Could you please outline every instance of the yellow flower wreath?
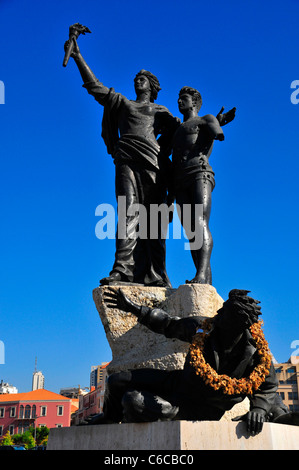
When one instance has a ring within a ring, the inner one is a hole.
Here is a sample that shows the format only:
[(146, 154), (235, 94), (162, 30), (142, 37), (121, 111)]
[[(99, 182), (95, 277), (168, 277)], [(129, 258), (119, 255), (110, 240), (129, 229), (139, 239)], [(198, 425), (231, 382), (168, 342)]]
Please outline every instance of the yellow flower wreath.
[(196, 334), (190, 347), (191, 365), (196, 369), (196, 374), (201, 376), (205, 384), (210, 386), (215, 390), (220, 390), (225, 394), (243, 394), (250, 395), (260, 387), (269, 373), (271, 362), (271, 354), (266, 340), (261, 327), (264, 322), (258, 321), (250, 326), (250, 331), (255, 342), (260, 359), (258, 364), (247, 378), (236, 379), (224, 374), (219, 375), (205, 360), (202, 352), (206, 338), (209, 336), (209, 332), (213, 319), (207, 319), (203, 325), (203, 332)]

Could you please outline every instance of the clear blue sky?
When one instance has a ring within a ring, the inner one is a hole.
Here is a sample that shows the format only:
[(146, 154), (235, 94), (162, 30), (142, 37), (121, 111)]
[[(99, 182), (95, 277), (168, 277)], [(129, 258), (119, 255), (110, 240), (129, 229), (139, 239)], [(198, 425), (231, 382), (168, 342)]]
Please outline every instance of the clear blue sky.
[[(275, 358), (282, 363), (292, 355), (291, 342), (299, 338), (298, 291), (298, 138), (299, 106), (291, 103), (291, 81), (299, 79), (298, 44), (299, 3), (295, 0), (281, 2), (239, 1), (235, 0), (206, 2), (201, 1), (155, 0), (149, 2), (113, 0), (106, 2), (87, 0), (46, 1), (0, 0), (1, 46), (0, 80), (5, 83), (5, 104), (0, 104), (1, 166), (0, 176), (1, 216), (0, 340), (5, 343), (5, 364), (0, 364), (0, 378), (13, 384), (22, 392), (30, 391), (35, 359), (45, 376), (47, 389), (58, 393), (61, 387), (89, 385), (90, 366), (111, 360), (111, 351), (92, 299), (92, 291), (111, 268), (114, 256), (114, 240), (98, 240), (95, 235), (95, 208), (102, 203), (115, 204), (114, 187), (114, 167), (101, 138), (102, 109), (82, 87), (81, 78), (72, 58), (66, 68), (62, 67), (64, 41), (68, 39), (68, 25), (78, 22), (88, 26), (93, 33), (79, 38), (81, 52), (100, 81), (134, 100), (133, 78), (140, 69), (148, 69), (158, 76), (162, 87), (157, 101), (178, 116), (177, 101), (179, 88), (186, 85), (199, 89), (203, 97), (202, 114), (217, 114), (221, 107), (238, 107), (235, 121), (224, 128), (225, 142), (216, 142), (210, 162), (216, 174), (211, 223), (214, 245), (212, 260), (213, 284), (224, 300), (232, 288), (246, 288), (261, 301), (265, 333)], [(195, 274), (190, 253), (183, 248), (185, 240), (169, 240), (167, 244), (167, 269), (174, 288)]]

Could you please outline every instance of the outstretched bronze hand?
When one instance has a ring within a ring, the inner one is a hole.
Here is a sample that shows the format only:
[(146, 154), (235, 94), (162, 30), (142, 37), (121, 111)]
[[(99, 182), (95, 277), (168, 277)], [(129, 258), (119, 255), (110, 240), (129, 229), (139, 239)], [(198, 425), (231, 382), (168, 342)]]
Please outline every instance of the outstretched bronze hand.
[(220, 126), (223, 126), (227, 124), (232, 121), (235, 117), (236, 109), (236, 107), (232, 108), (231, 110), (226, 113), (223, 114), (224, 108), (223, 106), (220, 111), (217, 115), (216, 118), (218, 119)]
[[(64, 47), (65, 53), (69, 53), (71, 57), (75, 59), (80, 54), (80, 50), (78, 45), (76, 39), (70, 39), (65, 42)], [(71, 52), (68, 52), (69, 51)]]
[(116, 290), (109, 288), (104, 293), (104, 300), (109, 308), (116, 308), (122, 310), (126, 312), (130, 312), (138, 317), (140, 313), (141, 307), (129, 299), (120, 288)]

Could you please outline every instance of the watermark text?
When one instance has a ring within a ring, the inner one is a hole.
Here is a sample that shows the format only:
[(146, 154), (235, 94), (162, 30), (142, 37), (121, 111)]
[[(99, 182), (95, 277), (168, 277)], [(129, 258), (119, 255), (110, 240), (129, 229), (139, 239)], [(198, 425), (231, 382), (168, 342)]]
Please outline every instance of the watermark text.
[(291, 355), (291, 357), (290, 359), (292, 364), (294, 365), (299, 363), (299, 340), (293, 340), (290, 346), (292, 350), (293, 348), (294, 350)]
[(0, 340), (0, 364), (5, 364), (5, 349), (4, 342)]
[(5, 104), (5, 89), (4, 82), (0, 80), (0, 104)]
[[(127, 204), (127, 200), (125, 196), (119, 196), (118, 199), (117, 215), (113, 205), (105, 203), (98, 205), (95, 211), (95, 215), (101, 218), (96, 224), (95, 231), (96, 237), (101, 240), (106, 239), (124, 239), (136, 240), (137, 238), (155, 240), (160, 239), (165, 240), (170, 238), (170, 226), (172, 229), (172, 239), (180, 239), (184, 238), (189, 241), (184, 244), (185, 250), (198, 250), (202, 247), (203, 243), (204, 222), (203, 217), (203, 204), (197, 204), (192, 205), (186, 204), (181, 207), (177, 205), (176, 210), (178, 217), (174, 216), (175, 212), (175, 208), (174, 204), (169, 206), (165, 203), (159, 204), (151, 204), (149, 208), (137, 203), (133, 204)], [(184, 228), (181, 223), (182, 217), (184, 221)], [(170, 219), (172, 219), (172, 224), (168, 224)]]
[(299, 80), (293, 80), (291, 84), (291, 89), (295, 89), (291, 94), (290, 98), (291, 102), (291, 103), (295, 105), (299, 103)]

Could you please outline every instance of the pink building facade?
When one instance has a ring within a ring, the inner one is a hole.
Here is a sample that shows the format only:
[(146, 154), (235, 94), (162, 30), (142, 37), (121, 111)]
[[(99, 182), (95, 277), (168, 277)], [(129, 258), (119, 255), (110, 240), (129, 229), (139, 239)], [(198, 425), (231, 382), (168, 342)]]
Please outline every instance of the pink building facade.
[(77, 411), (73, 415), (72, 425), (77, 425), (83, 422), (87, 418), (92, 415), (100, 413), (102, 411), (101, 406), (101, 402), (102, 392), (101, 388), (92, 387), (91, 391), (84, 395), (79, 395), (79, 407)]
[(10, 394), (4, 394), (0, 395), (0, 439), (9, 431), (11, 435), (21, 433), (27, 430), (30, 426), (37, 427), (47, 426), (48, 428), (61, 427), (66, 427), (70, 426), (72, 400), (61, 395), (42, 389), (26, 393)]
[(92, 415), (100, 413), (103, 411), (104, 397), (105, 393), (106, 381), (108, 376), (107, 367), (110, 364), (107, 362), (97, 367), (99, 376), (97, 382), (97, 387), (91, 385), (91, 390), (87, 394), (79, 396), (79, 405), (78, 409), (72, 416), (72, 421), (71, 425), (78, 425), (83, 422)]

